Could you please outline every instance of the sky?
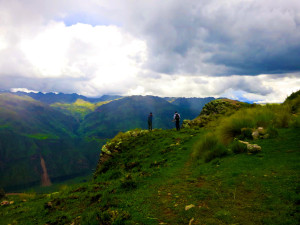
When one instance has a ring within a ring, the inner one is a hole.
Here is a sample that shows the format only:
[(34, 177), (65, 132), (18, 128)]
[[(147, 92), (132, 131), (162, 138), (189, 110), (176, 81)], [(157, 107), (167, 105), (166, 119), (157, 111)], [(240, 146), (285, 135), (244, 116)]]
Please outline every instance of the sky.
[(282, 102), (290, 94), (300, 89), (300, 0), (294, 0), (177, 0), (84, 0), (0, 0), (0, 90), (17, 90), (51, 92), (76, 93), (91, 97), (96, 97), (106, 94), (129, 95), (152, 95), (166, 97), (223, 97), (260, 103), (271, 102)]

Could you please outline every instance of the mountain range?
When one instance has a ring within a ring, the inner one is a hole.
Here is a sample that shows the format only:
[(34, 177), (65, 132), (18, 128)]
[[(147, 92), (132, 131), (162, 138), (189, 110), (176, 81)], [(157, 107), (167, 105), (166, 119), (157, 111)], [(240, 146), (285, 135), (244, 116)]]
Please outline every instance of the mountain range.
[(153, 112), (153, 128), (169, 129), (174, 126), (172, 121), (174, 112), (178, 111), (183, 119), (192, 119), (198, 116), (203, 106), (215, 98), (163, 98), (152, 96), (103, 96), (99, 98), (89, 98), (75, 94), (36, 93), (16, 92), (1, 92), (0, 97), (0, 186), (8, 190), (14, 190), (21, 189), (42, 183), (42, 177), (45, 173), (44, 166), (51, 181), (60, 180), (91, 172), (95, 167), (101, 146), (110, 138), (114, 137), (117, 133), (136, 128), (147, 129), (147, 117), (149, 112)]

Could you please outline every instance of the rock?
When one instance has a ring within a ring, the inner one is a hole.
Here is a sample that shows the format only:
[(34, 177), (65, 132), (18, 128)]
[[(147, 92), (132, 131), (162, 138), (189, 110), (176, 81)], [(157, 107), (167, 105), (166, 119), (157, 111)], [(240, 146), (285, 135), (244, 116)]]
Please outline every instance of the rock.
[(262, 127), (258, 127), (257, 130), (260, 135), (262, 135), (266, 134), (266, 132), (264, 128)]
[(10, 205), (10, 202), (8, 201), (2, 201), (1, 204), (1, 206), (8, 205)]
[(248, 153), (256, 153), (261, 152), (261, 147), (259, 145), (255, 144), (248, 144), (247, 147)]
[(247, 145), (250, 143), (248, 142), (247, 142), (239, 140), (239, 142)]
[(189, 225), (192, 225), (192, 223), (194, 220), (194, 218), (193, 218), (189, 221)]
[(252, 132), (252, 136), (254, 140), (257, 140), (259, 138), (259, 134), (258, 130), (256, 130)]
[(186, 211), (196, 206), (192, 204), (191, 205), (187, 205), (185, 208)]

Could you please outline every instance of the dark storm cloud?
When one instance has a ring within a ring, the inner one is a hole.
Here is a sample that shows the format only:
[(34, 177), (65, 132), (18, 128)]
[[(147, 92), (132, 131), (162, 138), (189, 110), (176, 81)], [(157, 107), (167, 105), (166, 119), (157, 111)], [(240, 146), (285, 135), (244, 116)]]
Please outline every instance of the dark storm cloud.
[[(300, 71), (300, 2), (292, 0), (284, 1), (239, 1), (235, 0), (223, 1), (174, 1), (135, 1), (131, 4), (126, 3), (125, 12), (122, 16), (124, 20), (124, 26), (147, 41), (150, 53), (147, 67), (155, 71), (170, 74), (184, 72), (199, 74), (204, 73), (212, 75), (229, 75), (233, 74), (246, 75), (269, 74)], [(225, 66), (220, 70), (216, 67)]]

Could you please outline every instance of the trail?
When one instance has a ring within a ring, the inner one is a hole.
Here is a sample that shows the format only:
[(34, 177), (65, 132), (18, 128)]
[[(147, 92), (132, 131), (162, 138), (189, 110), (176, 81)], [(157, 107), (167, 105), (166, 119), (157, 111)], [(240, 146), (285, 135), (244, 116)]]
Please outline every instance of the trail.
[(158, 219), (159, 224), (164, 224), (168, 225), (175, 224), (193, 224), (191, 225), (202, 224), (198, 220), (191, 217), (187, 219), (179, 212), (186, 211), (185, 207), (189, 205), (194, 204), (196, 208), (202, 207), (207, 208), (206, 203), (193, 198), (187, 193), (192, 193), (196, 190), (202, 187), (205, 182), (203, 178), (195, 178), (192, 173), (193, 169), (192, 157), (190, 152), (186, 160), (182, 165), (179, 170), (175, 171), (173, 175), (166, 180), (163, 185), (158, 188), (156, 196), (152, 197), (156, 199), (156, 206), (152, 206), (155, 207), (160, 208), (160, 215), (155, 215)]
[(40, 154), (41, 165), (43, 172), (42, 170), (41, 179), (42, 186), (51, 186), (51, 184), (52, 184), (48, 174), (47, 171), (47, 170), (46, 166), (45, 161), (41, 155)]

